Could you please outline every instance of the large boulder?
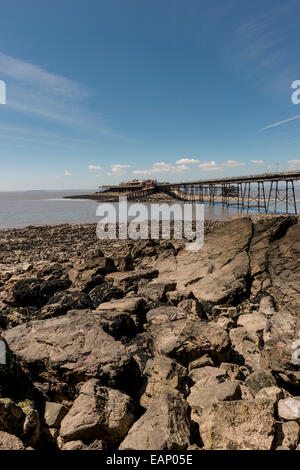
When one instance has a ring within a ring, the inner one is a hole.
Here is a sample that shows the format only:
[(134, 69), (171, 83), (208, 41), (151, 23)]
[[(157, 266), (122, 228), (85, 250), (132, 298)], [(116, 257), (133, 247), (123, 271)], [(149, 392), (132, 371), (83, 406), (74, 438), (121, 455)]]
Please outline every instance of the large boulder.
[(300, 420), (300, 397), (287, 397), (287, 398), (279, 400), (278, 405), (278, 413), (279, 417), (284, 419), (287, 420)]
[(145, 302), (143, 298), (139, 297), (125, 297), (121, 299), (114, 299), (108, 302), (103, 302), (97, 307), (97, 311), (104, 313), (108, 311), (116, 311), (126, 313), (130, 315), (134, 321), (136, 326), (139, 328), (141, 328), (145, 320)]
[(101, 303), (105, 303), (110, 301), (113, 299), (121, 299), (124, 295), (123, 290), (119, 288), (112, 285), (112, 281), (109, 281), (101, 279), (101, 282), (97, 283), (89, 292), (89, 296), (92, 302), (94, 308), (97, 308)]
[(7, 296), (3, 299), (5, 303), (11, 306), (18, 306), (22, 307), (31, 306), (41, 307), (46, 304), (49, 299), (58, 291), (62, 291), (68, 288), (72, 283), (67, 279), (52, 279), (44, 281), (36, 279), (24, 279), (16, 282), (12, 287)]
[(191, 407), (192, 411), (191, 417), (194, 421), (199, 423), (202, 418), (202, 411), (214, 403), (222, 401), (229, 401), (240, 400), (242, 397), (240, 386), (238, 382), (234, 381), (226, 380), (227, 381), (213, 383), (212, 381), (205, 385), (202, 384), (201, 381), (197, 382), (192, 388), (191, 386), (191, 392), (187, 399), (188, 402)]
[(63, 404), (52, 402), (48, 402), (48, 400), (45, 404), (45, 408), (44, 419), (46, 424), (50, 427), (58, 428), (60, 425), (62, 420), (68, 412), (68, 409)]
[(61, 423), (60, 431), (60, 435), (64, 441), (82, 440), (91, 442), (97, 439), (106, 441), (108, 443), (117, 443), (123, 440), (132, 424), (134, 420), (134, 405), (132, 399), (127, 395), (119, 391), (101, 385), (99, 381), (95, 379), (91, 379), (82, 386), (80, 392), (68, 414), (64, 418)]
[(199, 424), (200, 435), (202, 439), (205, 449), (210, 450), (270, 450), (273, 442), (275, 424), (274, 415), (274, 408), (272, 402), (266, 401), (256, 401), (241, 400), (237, 401), (224, 401), (216, 403), (202, 410), (201, 418)]
[(252, 332), (256, 332), (264, 330), (267, 328), (268, 322), (267, 318), (263, 315), (259, 313), (253, 313), (251, 314), (244, 314), (239, 316), (237, 322), (237, 326), (244, 327), (247, 331)]
[(16, 404), (12, 399), (8, 398), (0, 398), (0, 431), (6, 432), (20, 436), (22, 435), (24, 421), (25, 419), (25, 415), (21, 407)]
[(139, 281), (143, 279), (149, 280), (153, 279), (157, 277), (159, 273), (157, 269), (140, 269), (140, 270), (124, 272), (118, 272), (109, 274), (106, 276), (106, 280), (111, 281), (114, 287), (120, 288), (124, 290), (128, 290), (130, 288), (135, 288), (137, 289)]
[(157, 356), (152, 359), (149, 359), (143, 372), (144, 377), (145, 377), (142, 397), (141, 395), (140, 403), (143, 407), (147, 408), (153, 399), (159, 396), (163, 390), (170, 390), (175, 393), (176, 390), (184, 396), (188, 393), (188, 382), (189, 384), (186, 368), (172, 360), (164, 356)]
[(48, 300), (46, 305), (42, 308), (41, 313), (41, 317), (45, 318), (62, 315), (66, 314), (69, 310), (80, 309), (88, 309), (93, 307), (90, 297), (86, 294), (79, 291), (74, 290), (72, 291), (58, 292), (52, 297)]
[(300, 436), (300, 429), (299, 424), (295, 421), (287, 421), (289, 422), (276, 423), (276, 430), (275, 443), (276, 447), (281, 446), (288, 449), (294, 450), (297, 446)]
[(39, 415), (36, 409), (34, 408), (33, 403), (28, 400), (20, 403), (15, 403), (11, 398), (0, 398), (0, 431), (15, 435), (22, 439), (27, 446), (35, 446), (40, 436), (40, 424)]
[(262, 369), (257, 369), (246, 378), (245, 383), (252, 391), (255, 395), (262, 389), (266, 388), (267, 387), (271, 387), (276, 386), (276, 381), (270, 371)]
[(171, 322), (177, 320), (181, 320), (193, 317), (194, 319), (194, 315), (190, 315), (184, 310), (174, 306), (165, 305), (150, 309), (147, 313), (146, 318), (149, 325), (158, 325)]
[(257, 332), (248, 330), (244, 327), (239, 327), (230, 330), (229, 334), (231, 342), (232, 348), (232, 354), (236, 362), (241, 365), (246, 365), (251, 369), (249, 370), (254, 370), (260, 367), (260, 357), (262, 344), (262, 340), (261, 335)]
[(25, 450), (25, 446), (24, 445), (20, 439), (14, 435), (4, 432), (0, 431), (0, 450)]
[(131, 428), (127, 436), (121, 444), (118, 450), (166, 450), (171, 451), (184, 450), (189, 446), (190, 429), (189, 408), (187, 402), (181, 398), (176, 393), (169, 391), (163, 391), (160, 395), (151, 402), (146, 412)]
[(138, 294), (142, 297), (148, 300), (153, 301), (159, 301), (163, 302), (167, 301), (167, 293), (171, 291), (175, 291), (176, 287), (176, 283), (171, 281), (165, 280), (154, 279), (149, 282), (145, 281), (141, 283), (138, 290)]
[(268, 253), (268, 268), (270, 275), (272, 286), (270, 290), (279, 308), (284, 311), (289, 311), (290, 313), (299, 317), (300, 313), (300, 294), (299, 290), (300, 278), (300, 266), (299, 262), (300, 256), (300, 224), (298, 223), (289, 227), (285, 235), (274, 243)]
[(252, 280), (251, 285), (251, 295), (255, 297), (271, 285), (271, 282), (269, 270), (269, 253), (274, 251), (274, 245), (285, 235), (288, 228), (297, 221), (294, 217), (279, 216), (279, 217), (264, 218), (253, 224), (253, 232), (249, 246), (249, 254)]
[(230, 343), (228, 335), (223, 329), (214, 324), (202, 321), (182, 320), (176, 320), (162, 325), (158, 324), (150, 327), (150, 331), (152, 335), (154, 348), (157, 353), (162, 354), (174, 359), (184, 366), (188, 366), (189, 363), (202, 356), (208, 353), (214, 358), (219, 361), (226, 361), (230, 356)]
[(269, 319), (269, 325), (267, 333), (264, 336), (264, 345), (260, 358), (261, 367), (272, 370), (273, 375), (288, 384), (296, 385), (300, 385), (300, 374), (299, 365), (293, 361), (293, 356), (294, 352), (293, 345), (296, 340), (299, 339), (300, 327), (300, 315), (293, 315), (285, 311), (281, 311), (273, 314), (272, 318)]
[(206, 313), (210, 316), (213, 306), (223, 304), (234, 305), (240, 300), (247, 296), (249, 289), (249, 276), (250, 272), (249, 259), (247, 251), (252, 235), (252, 224), (249, 218), (246, 217), (235, 220), (216, 229), (214, 233), (209, 236), (201, 250), (193, 252), (184, 250), (179, 253), (176, 259), (176, 266), (171, 267), (168, 259), (158, 266), (164, 277), (177, 282), (177, 290), (189, 288), (194, 296), (202, 305)]
[(94, 377), (100, 378), (103, 383), (113, 387), (119, 387), (125, 390), (133, 390), (139, 379), (139, 370), (136, 363), (123, 344), (104, 331), (102, 326), (100, 313), (79, 310), (69, 312), (63, 316), (49, 319), (30, 322), (4, 332), (3, 336), (11, 352), (28, 372), (30, 377), (33, 382), (48, 384), (50, 394), (60, 393), (68, 386), (67, 393), (73, 395), (75, 383)]

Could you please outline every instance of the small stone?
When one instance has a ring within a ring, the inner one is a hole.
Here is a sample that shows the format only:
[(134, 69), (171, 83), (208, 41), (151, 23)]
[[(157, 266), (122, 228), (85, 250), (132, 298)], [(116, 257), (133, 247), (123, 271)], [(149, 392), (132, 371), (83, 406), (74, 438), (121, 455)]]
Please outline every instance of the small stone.
[(212, 309), (212, 318), (215, 320), (219, 318), (221, 316), (225, 316), (232, 319), (236, 319), (238, 316), (237, 308), (236, 307), (218, 306), (214, 306)]
[(57, 428), (59, 427), (62, 420), (65, 416), (67, 414), (68, 410), (64, 405), (58, 403), (52, 402), (47, 402), (46, 401), (44, 418), (46, 423), (49, 427), (53, 427)]
[(290, 397), (283, 399), (279, 400), (278, 405), (278, 416), (286, 420), (299, 420), (300, 418), (300, 397)]
[(223, 316), (220, 316), (217, 320), (217, 325), (227, 331), (228, 331), (233, 328), (235, 328), (236, 324), (231, 318)]
[(276, 423), (276, 439), (279, 445), (287, 448), (292, 450), (296, 448), (299, 440), (300, 432), (299, 424), (295, 421), (287, 421), (289, 422)]
[(276, 382), (273, 376), (269, 371), (262, 369), (258, 369), (255, 371), (246, 378), (245, 383), (248, 387), (252, 389), (255, 394), (260, 390), (267, 387), (276, 386)]
[(274, 404), (274, 405), (278, 404), (278, 401), (284, 397), (283, 391), (278, 387), (276, 386), (270, 386), (272, 387), (267, 387), (263, 388), (256, 394), (255, 399), (259, 400), (262, 399), (267, 399), (271, 400)]
[(187, 300), (182, 300), (182, 301), (178, 303), (178, 308), (193, 314), (200, 317), (202, 313), (202, 310), (201, 305), (197, 300), (193, 299), (185, 299)]
[(236, 380), (240, 380), (242, 379), (242, 375), (240, 369), (240, 367), (236, 364), (229, 363), (223, 362), (222, 364), (221, 362), (220, 368), (224, 370), (231, 379)]
[(214, 367), (215, 364), (214, 363), (210, 356), (207, 354), (206, 354), (202, 356), (202, 357), (195, 360), (190, 363), (188, 369), (190, 373), (193, 369), (202, 368), (200, 367), (210, 366)]
[(267, 319), (264, 315), (257, 313), (254, 313), (250, 314), (246, 314), (239, 316), (237, 323), (238, 326), (246, 328), (247, 331), (255, 332), (260, 331), (266, 329), (268, 320)]

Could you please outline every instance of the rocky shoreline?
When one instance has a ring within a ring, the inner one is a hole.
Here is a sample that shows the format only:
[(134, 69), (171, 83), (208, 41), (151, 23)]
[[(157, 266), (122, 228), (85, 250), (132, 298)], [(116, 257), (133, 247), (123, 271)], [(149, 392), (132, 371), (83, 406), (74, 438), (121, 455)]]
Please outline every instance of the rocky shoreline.
[(0, 340), (6, 345), (5, 363), (0, 364), (0, 449), (75, 450), (121, 450), (300, 449), (300, 373), (296, 340), (300, 342), (300, 219), (295, 216), (239, 217), (225, 222), (207, 222), (205, 226), (205, 246), (198, 252), (187, 252), (184, 240), (97, 240), (95, 224), (31, 227), (0, 231)]

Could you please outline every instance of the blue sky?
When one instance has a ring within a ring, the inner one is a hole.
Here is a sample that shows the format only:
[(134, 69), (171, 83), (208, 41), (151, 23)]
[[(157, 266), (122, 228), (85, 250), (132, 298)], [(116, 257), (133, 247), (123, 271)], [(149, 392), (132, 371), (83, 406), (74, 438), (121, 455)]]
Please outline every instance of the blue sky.
[(208, 0), (150, 0), (54, 0), (42, 2), (38, 0), (2, 0), (0, 8), (0, 79), (6, 82), (7, 103), (0, 106), (0, 190), (31, 189), (91, 188), (134, 178), (149, 177), (164, 181), (174, 181), (300, 168), (300, 106), (291, 102), (291, 83), (300, 78), (300, 5), (298, 0)]

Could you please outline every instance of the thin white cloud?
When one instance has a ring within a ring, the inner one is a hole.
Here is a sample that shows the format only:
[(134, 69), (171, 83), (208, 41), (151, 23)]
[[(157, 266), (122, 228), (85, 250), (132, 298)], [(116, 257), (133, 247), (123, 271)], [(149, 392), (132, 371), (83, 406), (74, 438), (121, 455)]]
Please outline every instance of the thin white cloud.
[(167, 174), (180, 173), (185, 171), (189, 169), (186, 165), (174, 165), (163, 162), (155, 162), (152, 167), (147, 169), (142, 169), (134, 170), (133, 173), (135, 175), (143, 175), (162, 174)]
[(300, 169), (300, 159), (296, 159), (292, 160), (288, 160), (289, 165), (289, 169), (292, 170), (296, 170)]
[(126, 169), (130, 168), (130, 165), (122, 164), (115, 164), (111, 165), (111, 173), (107, 173), (107, 176), (121, 176), (125, 174), (126, 174)]
[(0, 52), (0, 77), (5, 79), (8, 88), (6, 108), (10, 108), (18, 112), (40, 117), (46, 120), (52, 120), (71, 127), (80, 128), (94, 132), (103, 134), (113, 138), (129, 141), (128, 137), (122, 135), (109, 128), (107, 123), (99, 113), (90, 112), (83, 101), (92, 95), (91, 91), (88, 88), (77, 82), (65, 77), (51, 73), (37, 65), (32, 64), (7, 55)]
[(199, 160), (198, 159), (188, 158), (183, 158), (176, 161), (176, 164), (184, 164), (182, 165), (188, 164), (192, 164), (199, 163)]
[(91, 164), (91, 165), (88, 166), (88, 169), (91, 170), (101, 170), (102, 168), (103, 167), (99, 166)]
[(286, 123), (294, 120), (300, 118), (300, 114), (299, 114), (290, 118), (280, 121), (274, 123), (264, 127), (259, 130), (261, 131), (275, 127)]
[(221, 165), (219, 165), (214, 161), (207, 161), (209, 162), (204, 162), (199, 164), (198, 167), (204, 171), (216, 171), (221, 170), (223, 169)]
[(247, 165), (243, 162), (241, 162), (234, 160), (228, 160), (221, 163), (221, 165), (225, 167), (229, 167), (231, 168), (243, 166)]
[(251, 160), (251, 164), (252, 163), (256, 165), (263, 165), (264, 163), (264, 161), (262, 160)]
[(240, 15), (238, 19), (233, 18), (230, 30), (224, 39), (221, 46), (227, 66), (231, 64), (237, 74), (262, 89), (266, 89), (270, 92), (286, 96), (286, 92), (292, 81), (296, 78), (298, 73), (297, 64), (292, 55), (287, 53), (290, 47), (290, 32), (299, 30), (299, 5), (296, 0), (287, 0), (283, 2), (264, 2), (269, 4), (265, 9), (248, 11)]
[(9, 77), (24, 84), (33, 85), (39, 87), (49, 94), (61, 97), (66, 97), (74, 99), (82, 99), (87, 97), (91, 94), (88, 89), (77, 82), (61, 76), (50, 73), (42, 68), (29, 62), (23, 61), (7, 55), (0, 52), (0, 73), (1, 77)]
[(67, 170), (65, 170), (64, 175), (65, 176), (72, 176), (72, 174)]
[(209, 161), (203, 162), (198, 165), (198, 168), (202, 169), (204, 171), (218, 171), (225, 170), (225, 168), (232, 168), (244, 166), (246, 165), (244, 162), (240, 162), (235, 160), (227, 160), (221, 163), (218, 163), (214, 161)]

